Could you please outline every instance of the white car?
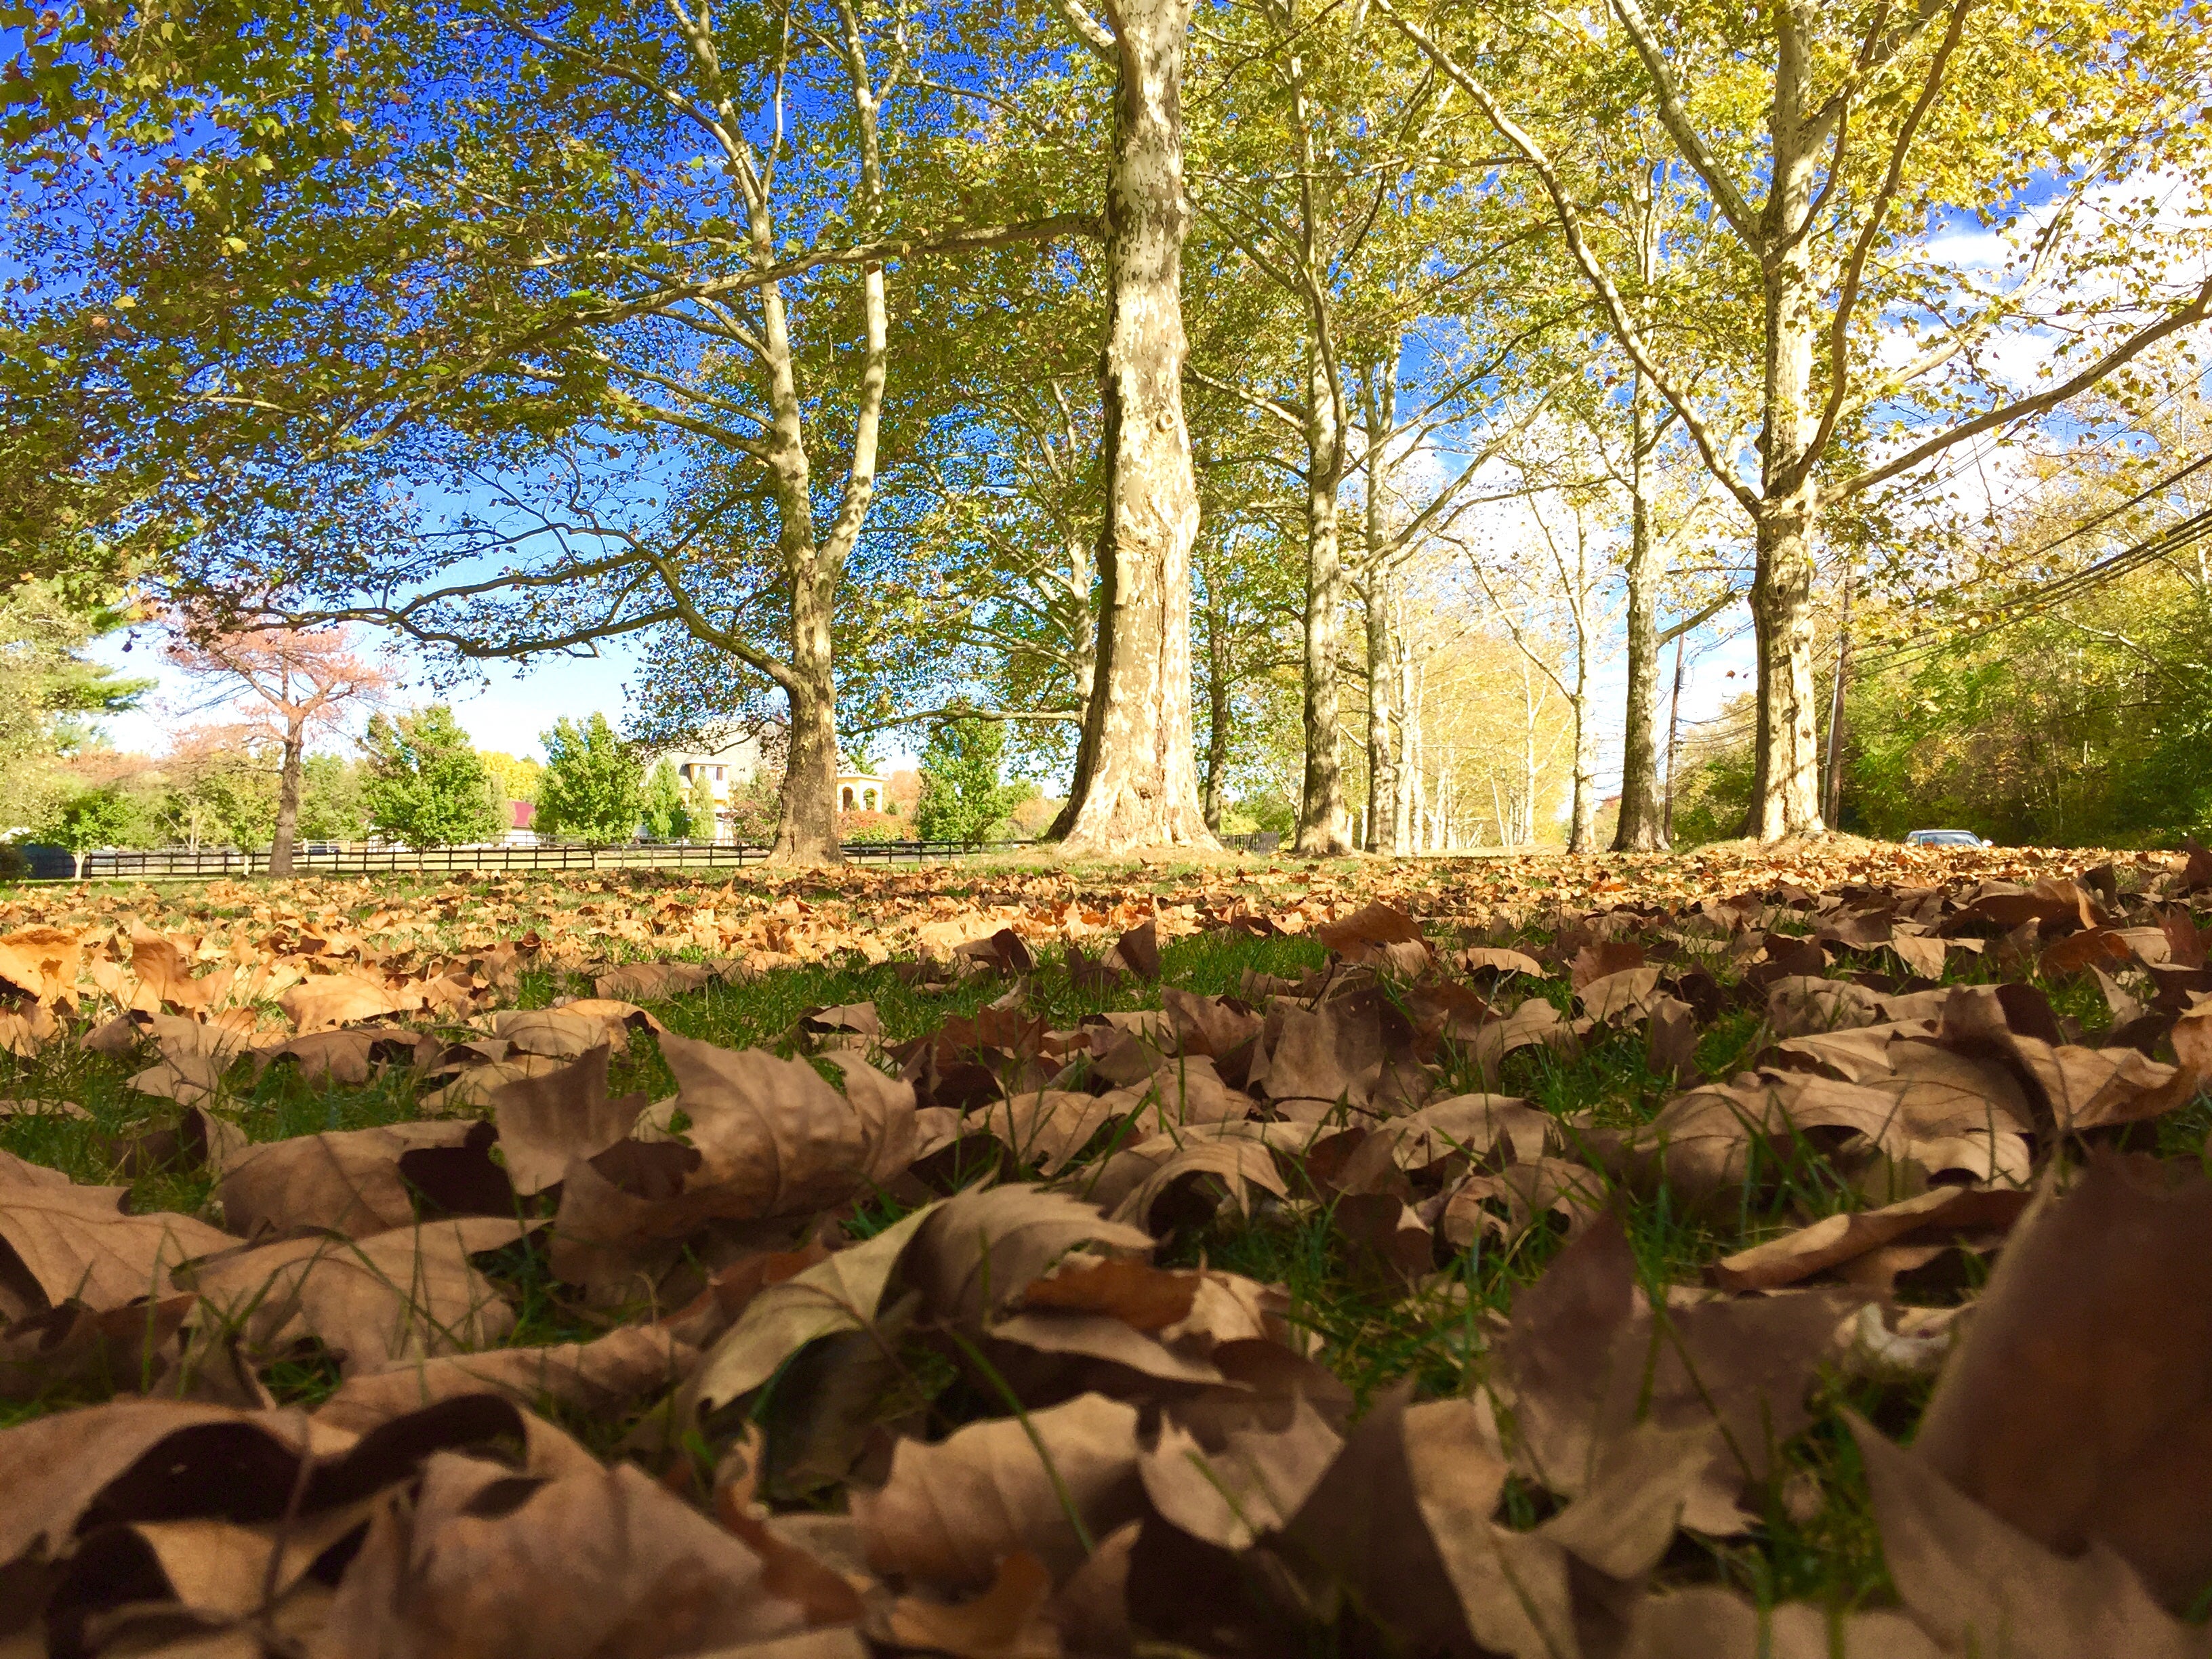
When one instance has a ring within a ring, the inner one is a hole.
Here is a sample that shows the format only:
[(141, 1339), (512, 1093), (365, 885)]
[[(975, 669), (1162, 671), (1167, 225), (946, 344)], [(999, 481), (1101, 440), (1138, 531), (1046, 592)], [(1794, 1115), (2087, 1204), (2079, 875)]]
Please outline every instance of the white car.
[(1950, 829), (1920, 829), (1910, 832), (1905, 838), (1905, 844), (1917, 846), (1941, 847), (1979, 848), (1989, 844), (1970, 830)]

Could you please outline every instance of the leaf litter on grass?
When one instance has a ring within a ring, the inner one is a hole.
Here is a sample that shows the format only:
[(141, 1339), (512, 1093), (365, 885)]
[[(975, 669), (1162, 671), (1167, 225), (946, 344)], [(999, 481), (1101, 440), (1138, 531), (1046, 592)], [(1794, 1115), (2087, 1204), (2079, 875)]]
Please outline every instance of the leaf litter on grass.
[(183, 904), (78, 890), (10, 902), (0, 961), (15, 1080), (0, 1164), (1, 1644), (51, 1654), (1061, 1655), (1352, 1653), (1543, 1656), (2211, 1654), (2212, 1214), (2199, 1105), (2212, 1079), (2211, 858), (2106, 865), (1816, 848), (1689, 860), (1159, 871), (1113, 890), (1066, 872), (584, 884), (562, 895), (222, 884)]

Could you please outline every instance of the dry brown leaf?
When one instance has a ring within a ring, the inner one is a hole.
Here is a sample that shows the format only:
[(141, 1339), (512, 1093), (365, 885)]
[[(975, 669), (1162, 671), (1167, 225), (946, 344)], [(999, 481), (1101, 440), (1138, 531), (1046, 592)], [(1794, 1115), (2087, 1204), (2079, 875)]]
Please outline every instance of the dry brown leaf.
[(590, 1341), (541, 1347), (498, 1348), (487, 1352), (417, 1360), (386, 1370), (358, 1372), (343, 1382), (316, 1410), (317, 1421), (360, 1434), (431, 1403), (471, 1393), (501, 1394), (535, 1411), (550, 1403), (568, 1412), (620, 1419), (641, 1402), (672, 1387), (691, 1370), (696, 1352), (656, 1326), (623, 1326)]
[(1511, 1165), (1494, 1174), (1474, 1174), (1451, 1190), (1440, 1212), (1437, 1227), (1454, 1249), (1467, 1249), (1485, 1232), (1510, 1243), (1544, 1217), (1557, 1216), (1564, 1221), (1569, 1237), (1577, 1236), (1602, 1213), (1611, 1199), (1611, 1185), (1601, 1173), (1569, 1160), (1547, 1157)]
[(1645, 1419), (1662, 1429), (1711, 1430), (1735, 1455), (1705, 1488), (1690, 1496), (1686, 1525), (1725, 1534), (1741, 1524), (1733, 1512), (1733, 1492), (1744, 1480), (1764, 1479), (1771, 1449), (1811, 1421), (1804, 1393), (1841, 1320), (1856, 1297), (1848, 1292), (1798, 1291), (1762, 1299), (1667, 1308), (1655, 1316), (1638, 1291), (1633, 1258), (1618, 1219), (1608, 1216), (1563, 1250), (1538, 1282), (1515, 1299), (1508, 1331), (1492, 1345), (1492, 1386), (1512, 1417), (1517, 1436), (1516, 1464), (1554, 1491), (1571, 1497), (1589, 1489), (1608, 1444)]
[(1137, 1179), (1112, 1209), (1114, 1221), (1150, 1228), (1155, 1206), (1181, 1182), (1210, 1179), (1218, 1181), (1225, 1192), (1224, 1201), (1249, 1214), (1251, 1189), (1256, 1187), (1284, 1198), (1289, 1189), (1276, 1167), (1273, 1149), (1262, 1139), (1241, 1136), (1203, 1139), (1161, 1135), (1115, 1155), (1098, 1180), (1097, 1192), (1103, 1199), (1131, 1172)]
[(28, 1401), (58, 1387), (76, 1382), (142, 1392), (161, 1379), (178, 1356), (172, 1349), (194, 1299), (186, 1295), (95, 1311), (70, 1304), (15, 1322), (0, 1333), (0, 1399)]
[(72, 1299), (95, 1311), (118, 1308), (142, 1297), (161, 1297), (169, 1293), (168, 1271), (190, 1259), (235, 1247), (237, 1239), (191, 1217), (171, 1212), (127, 1214), (121, 1210), (124, 1188), (76, 1186), (56, 1170), (26, 1176), (27, 1167), (12, 1159), (0, 1165), (0, 1295), (10, 1281), (36, 1291), (48, 1310)]
[(1659, 989), (1660, 969), (1655, 966), (1638, 966), (1588, 981), (1577, 988), (1577, 995), (1586, 1016), (1604, 1025), (1626, 1026), (1648, 1018), (1662, 996)]
[(783, 1060), (763, 1050), (734, 1051), (671, 1034), (662, 1039), (662, 1051), (678, 1084), (678, 1105), (692, 1120), (685, 1138), (701, 1155), (702, 1164), (685, 1179), (689, 1192), (713, 1190), (720, 1196), (716, 1212), (736, 1218), (801, 1214), (844, 1200), (866, 1189), (885, 1167), (887, 1147), (895, 1153), (912, 1146), (914, 1103), (911, 1087), (893, 1083), (855, 1060), (847, 1069), (850, 1098), (840, 1097), (805, 1060)]
[(993, 1582), (999, 1561), (1020, 1550), (1030, 1551), (1058, 1583), (1082, 1564), (1087, 1551), (1069, 1512), (1095, 1540), (1135, 1516), (1144, 1498), (1137, 1471), (1136, 1408), (1089, 1393), (1022, 1419), (1003, 1419), (970, 1424), (935, 1445), (902, 1440), (895, 1452), (889, 1478), (880, 1489), (854, 1491), (850, 1504), (872, 1568), (939, 1587), (981, 1589)]
[(1874, 1210), (1836, 1214), (1784, 1236), (1724, 1258), (1713, 1267), (1714, 1280), (1729, 1290), (1748, 1291), (1796, 1283), (1887, 1245), (1923, 1236), (2002, 1232), (2008, 1229), (2028, 1204), (2028, 1194), (2018, 1190), (1982, 1191), (1943, 1186), (1907, 1200)]
[(915, 1596), (900, 1596), (890, 1610), (886, 1629), (893, 1643), (965, 1659), (1061, 1659), (1058, 1629), (1045, 1614), (1053, 1588), (1049, 1573), (1036, 1556), (1024, 1550), (1002, 1559), (993, 1583), (980, 1597), (953, 1606)]
[(868, 1239), (833, 1254), (825, 1261), (762, 1290), (751, 1298), (735, 1323), (706, 1354), (689, 1387), (704, 1411), (738, 1398), (768, 1381), (791, 1355), (818, 1338), (864, 1329), (875, 1319), (890, 1279), (915, 1237), (942, 1204), (925, 1205)]
[(2072, 1558), (2055, 1554), (1960, 1492), (1926, 1462), (1896, 1447), (1877, 1431), (1847, 1414), (1864, 1466), (1886, 1562), (1907, 1612), (1949, 1653), (1971, 1653), (1993, 1659), (2078, 1659), (2086, 1655), (2125, 1655), (2130, 1659), (2203, 1659), (2203, 1632), (2168, 1615), (2124, 1559), (2100, 1543)]
[(0, 979), (36, 1001), (53, 1005), (74, 1012), (76, 1008), (76, 983), (83, 954), (83, 935), (76, 929), (40, 926), (15, 931), (0, 937)]
[(767, 1592), (759, 1559), (750, 1549), (633, 1468), (588, 1468), (549, 1480), (520, 1480), (497, 1464), (443, 1453), (430, 1459), (413, 1499), (393, 1501), (378, 1517), (342, 1583), (328, 1624), (333, 1659), (385, 1659), (392, 1655), (441, 1656), (441, 1659), (597, 1659), (618, 1653), (627, 1659), (667, 1659), (796, 1633), (803, 1627), (799, 1607)]
[(1279, 1431), (1257, 1424), (1230, 1430), (1220, 1449), (1208, 1451), (1197, 1437), (1174, 1422), (1164, 1423), (1156, 1443), (1140, 1455), (1138, 1465), (1147, 1498), (1160, 1516), (1193, 1537), (1229, 1550), (1248, 1548), (1264, 1534), (1281, 1530), (1294, 1517), (1342, 1449), (1343, 1440), (1302, 1396), (1294, 1401), (1291, 1421)]
[(1463, 1400), (1407, 1406), (1406, 1387), (1387, 1390), (1358, 1424), (1274, 1547), (1298, 1574), (1331, 1583), (1391, 1632), (1401, 1651), (1425, 1652), (1456, 1650), (1469, 1630), (1484, 1647), (1516, 1652), (1494, 1621), (1481, 1621), (1497, 1599), (1473, 1558), (1492, 1550), (1490, 1520), (1508, 1473), (1487, 1443), (1474, 1406)]
[(250, 1146), (233, 1157), (216, 1192), (228, 1224), (241, 1237), (325, 1228), (360, 1238), (406, 1226), (415, 1217), (413, 1195), (404, 1173), (408, 1154), (428, 1149), (463, 1147), (477, 1133), (479, 1125), (461, 1122), (412, 1122), (321, 1133)]
[(2204, 1432), (2212, 1390), (2212, 1184), (2200, 1176), (2181, 1179), (2146, 1158), (2095, 1158), (2071, 1191), (2040, 1207), (2016, 1230), (1923, 1416), (1913, 1454), (1998, 1519), (2069, 1556), (2095, 1541), (2128, 1560), (2170, 1608), (2186, 1609), (2212, 1577), (2212, 1523), (2202, 1499), (2212, 1485), (2212, 1442)]
[(285, 1014), (302, 1035), (405, 1012), (410, 1001), (380, 979), (351, 973), (311, 977), (287, 991), (276, 1000)]
[(1085, 1243), (1115, 1249), (1148, 1250), (1153, 1243), (1149, 1234), (1103, 1218), (1096, 1207), (1064, 1194), (1018, 1185), (966, 1189), (936, 1207), (915, 1240), (906, 1267), (905, 1280), (921, 1294), (924, 1309), (933, 1316), (975, 1328), (1022, 1301), (1030, 1285), (1073, 1249)]
[(712, 979), (714, 971), (705, 964), (681, 961), (627, 964), (596, 976), (593, 986), (597, 999), (635, 1002), (662, 1000), (693, 990)]
[(1619, 1659), (1941, 1659), (1941, 1649), (1904, 1616), (1893, 1612), (1845, 1613), (1810, 1603), (1795, 1602), (1763, 1609), (1737, 1593), (1715, 1586), (1697, 1586), (1643, 1598), (1633, 1608), (1628, 1636)]
[(572, 1159), (590, 1158), (626, 1138), (647, 1103), (642, 1093), (611, 1098), (608, 1092), (609, 1048), (602, 1042), (571, 1064), (538, 1078), (514, 1080), (492, 1091), (489, 1097), (503, 1158), (516, 1193), (528, 1197), (557, 1183)]
[(470, 1255), (509, 1246), (526, 1231), (515, 1222), (482, 1218), (423, 1223), (359, 1238), (320, 1235), (238, 1250), (171, 1275), (204, 1303), (192, 1321), (204, 1337), (234, 1336), (254, 1352), (274, 1353), (299, 1338), (313, 1338), (339, 1356), (345, 1376), (379, 1370), (398, 1361), (483, 1348), (501, 1340), (515, 1324), (514, 1311), (469, 1261)]

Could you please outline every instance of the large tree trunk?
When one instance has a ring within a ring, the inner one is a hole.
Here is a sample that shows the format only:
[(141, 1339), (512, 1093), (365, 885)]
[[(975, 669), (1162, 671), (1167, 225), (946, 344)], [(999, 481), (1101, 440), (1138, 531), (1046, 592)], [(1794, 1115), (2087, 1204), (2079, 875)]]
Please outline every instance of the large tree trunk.
[(1816, 690), (1813, 659), (1812, 567), (1809, 550), (1808, 514), (1793, 503), (1769, 504), (1758, 526), (1757, 562), (1750, 602), (1757, 635), (1757, 728), (1750, 833), (1765, 842), (1795, 835), (1821, 833)]
[(1811, 535), (1817, 505), (1808, 449), (1817, 425), (1812, 392), (1820, 300), (1802, 230), (1812, 211), (1817, 158), (1807, 138), (1802, 55), (1786, 15), (1780, 19), (1785, 37), (1769, 120), (1775, 174), (1767, 213), (1771, 231), (1763, 277), (1765, 360), (1761, 497), (1755, 516), (1756, 557), (1751, 605), (1757, 638), (1757, 692), (1753, 793), (1747, 831), (1763, 841), (1821, 833), (1816, 697), (1811, 650), (1813, 633)]
[(790, 719), (787, 771), (780, 797), (779, 821), (769, 861), (782, 864), (826, 864), (842, 861), (836, 823), (836, 781), (838, 765), (830, 628), (831, 584), (808, 580), (794, 585), (791, 672), (785, 684)]
[(1307, 419), (1307, 586), (1304, 625), (1304, 767), (1296, 848), (1303, 856), (1338, 856), (1351, 850), (1346, 828), (1340, 751), (1338, 664), (1341, 635), (1343, 582), (1337, 497), (1342, 471), (1343, 441), (1339, 392), (1331, 364), (1318, 340), (1309, 341)]
[(273, 878), (289, 878), (293, 872), (303, 768), (305, 735), (303, 723), (295, 722), (287, 726), (282, 753), (277, 805), (267, 873)]
[(1107, 471), (1097, 666), (1062, 852), (1069, 857), (1111, 856), (1148, 847), (1218, 847), (1200, 806), (1191, 731), (1190, 560), (1200, 512), (1180, 387), (1188, 348), (1180, 308), (1180, 253), (1190, 210), (1184, 193), (1181, 94), (1183, 48), (1193, 0), (1125, 0), (1115, 14), (1119, 76), (1105, 212), (1109, 312), (1101, 373)]
[(1660, 792), (1657, 696), (1661, 650), (1657, 626), (1657, 582), (1648, 473), (1649, 424), (1639, 374), (1632, 396), (1631, 465), (1632, 534), (1626, 571), (1626, 684), (1622, 779), (1619, 821), (1612, 848), (1621, 852), (1661, 850), (1668, 845)]

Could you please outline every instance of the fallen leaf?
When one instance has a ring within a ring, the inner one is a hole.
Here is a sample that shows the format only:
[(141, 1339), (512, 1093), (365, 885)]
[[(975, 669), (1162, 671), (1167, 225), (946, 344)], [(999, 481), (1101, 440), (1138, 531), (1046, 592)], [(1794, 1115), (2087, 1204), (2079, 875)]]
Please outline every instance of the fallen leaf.
[(2009, 1190), (1983, 1192), (1959, 1187), (1942, 1187), (1905, 1201), (1872, 1210), (1836, 1214), (1784, 1236), (1724, 1258), (1713, 1267), (1714, 1281), (1729, 1289), (1745, 1291), (1796, 1283), (1901, 1240), (1961, 1232), (2003, 1232), (2010, 1227), (2029, 1202), (2027, 1192)]
[(465, 1147), (481, 1126), (462, 1122), (413, 1122), (322, 1133), (252, 1145), (234, 1155), (216, 1191), (229, 1226), (242, 1237), (323, 1228), (362, 1238), (408, 1225), (416, 1217), (413, 1194), (404, 1172), (410, 1154), (429, 1149)]
[(1929, 1463), (1898, 1448), (1862, 1420), (1846, 1414), (1866, 1474), (1886, 1561), (1905, 1607), (1947, 1652), (1990, 1655), (1991, 1659), (2076, 1659), (2087, 1654), (2123, 1654), (2142, 1659), (2203, 1659), (2203, 1633), (2167, 1615), (2125, 1560), (2100, 1543), (2070, 1559), (2053, 1553), (1951, 1486)]
[(696, 1352), (654, 1326), (623, 1326), (587, 1342), (495, 1349), (489, 1352), (414, 1360), (385, 1370), (360, 1371), (345, 1380), (314, 1412), (319, 1422), (360, 1434), (432, 1403), (468, 1394), (495, 1392), (540, 1413), (549, 1404), (568, 1413), (620, 1419), (641, 1402), (676, 1385), (697, 1360)]
[(688, 1655), (793, 1634), (804, 1628), (797, 1606), (767, 1593), (760, 1559), (746, 1547), (630, 1466), (580, 1470), (548, 1480), (525, 1479), (480, 1459), (441, 1454), (429, 1459), (412, 1499), (394, 1501), (379, 1515), (342, 1583), (327, 1626), (337, 1658), (430, 1652), (452, 1659), (498, 1659), (520, 1653), (539, 1659), (590, 1659), (614, 1653), (644, 1659)]
[(0, 1285), (13, 1278), (35, 1290), (48, 1310), (73, 1300), (97, 1312), (119, 1307), (138, 1298), (167, 1295), (168, 1270), (192, 1258), (234, 1248), (238, 1240), (191, 1217), (171, 1212), (125, 1214), (121, 1188), (79, 1187), (53, 1171), (54, 1179), (27, 1179), (0, 1164)]
[(1144, 1497), (1137, 1468), (1136, 1408), (1096, 1395), (1084, 1395), (1062, 1405), (1030, 1413), (1024, 1419), (1000, 1419), (968, 1425), (935, 1445), (902, 1440), (883, 1487), (854, 1492), (850, 1504), (872, 1567), (939, 1587), (981, 1589), (994, 1582), (998, 1562), (1018, 1551), (1033, 1552), (1056, 1583), (1070, 1576), (1086, 1557), (1090, 1543), (1138, 1515)]
[(1280, 1530), (1291, 1521), (1342, 1449), (1342, 1439), (1304, 1398), (1297, 1398), (1289, 1425), (1276, 1431), (1257, 1424), (1231, 1430), (1220, 1449), (1209, 1451), (1194, 1434), (1172, 1421), (1163, 1424), (1157, 1442), (1139, 1455), (1139, 1470), (1146, 1496), (1159, 1516), (1196, 1539), (1233, 1551), (1249, 1547), (1265, 1534)]
[(502, 1085), (489, 1094), (501, 1152), (515, 1192), (528, 1197), (557, 1183), (572, 1159), (591, 1158), (626, 1138), (647, 1102), (641, 1093), (611, 1098), (608, 1092), (609, 1047), (602, 1042), (558, 1071)]
[(512, 1244), (525, 1231), (516, 1223), (488, 1218), (420, 1224), (362, 1237), (314, 1236), (238, 1250), (171, 1274), (200, 1297), (204, 1308), (192, 1317), (203, 1335), (234, 1334), (253, 1352), (273, 1354), (299, 1338), (313, 1338), (338, 1356), (347, 1376), (403, 1360), (487, 1347), (502, 1340), (515, 1324), (514, 1312), (468, 1259), (471, 1255)]
[(2200, 1499), (2212, 1482), (2212, 1439), (2205, 1432), (2212, 1389), (2212, 1184), (2197, 1175), (2179, 1180), (2148, 1159), (2097, 1156), (2065, 1195), (2046, 1200), (2017, 1227), (1923, 1417), (1913, 1455), (2000, 1520), (2066, 1556), (2094, 1542), (2127, 1561), (2169, 1607), (2185, 1611), (2212, 1579), (2212, 1526)]

